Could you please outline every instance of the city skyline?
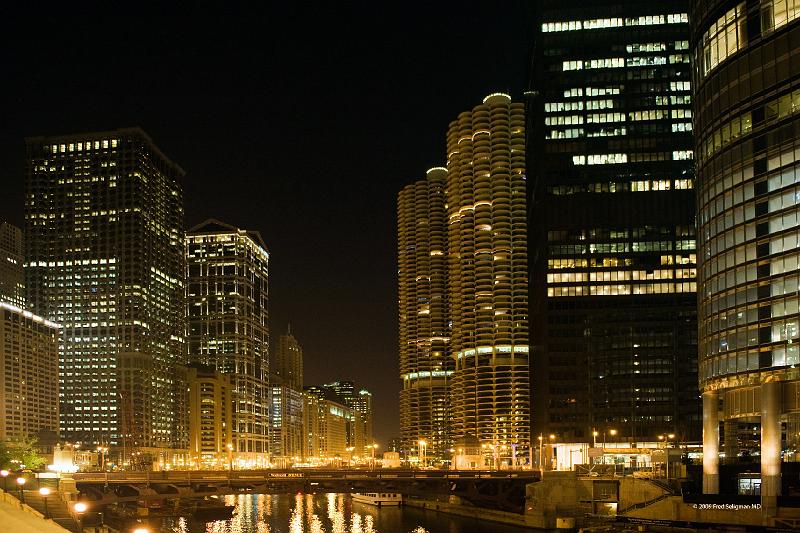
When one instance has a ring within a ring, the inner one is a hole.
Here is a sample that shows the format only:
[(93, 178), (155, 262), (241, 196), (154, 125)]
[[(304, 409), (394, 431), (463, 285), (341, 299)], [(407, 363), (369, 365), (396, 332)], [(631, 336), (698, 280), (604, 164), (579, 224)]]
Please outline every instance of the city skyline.
[[(420, 170), (446, 158), (442, 132), (453, 117), (490, 92), (503, 91), (522, 98), (529, 42), (522, 1), (498, 10), (453, 13), (444, 6), (428, 7), (420, 13), (361, 6), (326, 8), (318, 20), (306, 20), (298, 8), (284, 6), (265, 13), (239, 13), (209, 41), (205, 33), (217, 23), (213, 13), (161, 12), (162, 24), (145, 25), (146, 15), (132, 15), (131, 31), (107, 24), (111, 16), (50, 12), (43, 16), (35, 39), (21, 32), (14, 41), (9, 65), (16, 83), (0, 149), (5, 194), (0, 199), (0, 218), (22, 227), (24, 137), (141, 126), (187, 173), (184, 190), (187, 228), (211, 217), (262, 232), (275, 258), (271, 266), (271, 329), (284, 332), (288, 321), (305, 349), (307, 382), (327, 382), (347, 376), (375, 393), (376, 435), (383, 443), (397, 434), (396, 286), (394, 210), (395, 192), (418, 178)], [(55, 48), (79, 60), (69, 69), (52, 53)], [(355, 24), (356, 35), (338, 40), (339, 28)], [(381, 60), (397, 63), (391, 73), (374, 67)], [(268, 21), (269, 37), (262, 37), (256, 21)], [(476, 45), (469, 55), (455, 53), (467, 42)], [(30, 70), (31, 63), (41, 65), (44, 78)], [(337, 369), (324, 363), (338, 356)], [(188, 33), (166, 31), (173, 24)], [(362, 365), (363, 360), (376, 360), (377, 365)], [(289, 21), (277, 29), (272, 21)], [(298, 217), (299, 206), (309, 210)]]

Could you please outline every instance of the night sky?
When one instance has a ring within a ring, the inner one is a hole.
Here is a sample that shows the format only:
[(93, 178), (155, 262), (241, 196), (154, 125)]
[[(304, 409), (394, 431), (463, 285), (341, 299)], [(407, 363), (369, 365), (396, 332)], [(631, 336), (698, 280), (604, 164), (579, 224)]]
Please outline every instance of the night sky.
[(305, 351), (305, 384), (350, 378), (374, 392), (376, 436), (382, 444), (398, 433), (398, 396), (396, 290), (396, 194), (403, 186), (423, 177), (427, 168), (445, 164), (445, 134), (449, 122), (493, 92), (508, 92), (518, 99), (522, 97), (533, 30), (528, 1), (493, 2), (395, 2), (305, 4), (286, 2), (259, 10), (185, 5), (148, 10), (138, 3), (124, 3), (125, 8), (81, 2), (54, 7), (45, 2), (22, 14), (16, 2), (0, 9), (3, 26), (0, 148), (0, 218), (22, 226), (24, 137), (141, 126), (162, 150), (187, 171), (184, 185), (187, 229), (211, 216), (245, 229), (260, 231), (270, 251), (270, 316), (273, 341), (289, 323)]

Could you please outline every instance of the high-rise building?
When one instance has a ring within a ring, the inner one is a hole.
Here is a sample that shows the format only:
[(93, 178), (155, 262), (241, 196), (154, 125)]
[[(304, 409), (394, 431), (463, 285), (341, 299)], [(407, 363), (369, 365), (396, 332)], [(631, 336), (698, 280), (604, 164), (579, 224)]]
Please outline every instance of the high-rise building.
[(269, 414), (268, 353), (269, 339), (268, 316), (268, 272), (269, 254), (259, 232), (242, 230), (212, 218), (190, 229), (186, 236), (188, 343), (190, 360), (212, 367), (218, 371), (233, 376), (235, 398), (233, 444), (237, 464), (244, 466), (265, 466), (269, 458)]
[(281, 384), (285, 385), (297, 391), (303, 391), (303, 351), (301, 346), (295, 337), (291, 334), (291, 326), (289, 326), (286, 334), (280, 335), (278, 341), (272, 360), (271, 371), (279, 380)]
[(593, 442), (593, 434), (614, 430), (619, 441), (656, 441), (659, 435), (674, 434), (678, 440), (699, 440), (700, 408), (696, 385), (696, 253), (694, 213), (693, 151), (687, 1), (668, 0), (616, 0), (612, 1), (542, 0), (540, 7), (528, 102), (528, 135), (532, 364), (534, 434), (555, 434), (558, 441)]
[(287, 467), (296, 462), (303, 454), (303, 441), (304, 437), (303, 416), (305, 404), (305, 397), (302, 390), (297, 390), (286, 385), (271, 385), (270, 436), (270, 449), (273, 465)]
[[(777, 496), (781, 494), (781, 463), (798, 461), (800, 445), (800, 323), (798, 285), (800, 233), (800, 61), (800, 2), (783, 0), (737, 1), (729, 0), (694, 0), (691, 21), (694, 64), (694, 105), (698, 183), (700, 384), (703, 396), (704, 440), (704, 493), (726, 492), (719, 474), (719, 446), (722, 439), (726, 462), (736, 462), (741, 454), (760, 458), (761, 511), (768, 517), (775, 516)], [(750, 426), (747, 437), (736, 430), (739, 425)]]
[(0, 442), (25, 440), (36, 436), (42, 431), (59, 433), (59, 416), (58, 411), (59, 325), (4, 302), (0, 302)]
[(351, 381), (337, 381), (312, 388), (311, 390), (319, 390), (323, 397), (341, 404), (347, 407), (347, 446), (355, 448), (356, 455), (360, 455), (367, 445), (374, 444), (372, 429), (373, 425), (372, 402), (372, 394), (366, 389), (360, 389), (357, 393), (355, 383)]
[(348, 421), (350, 417), (350, 409), (342, 403), (326, 398), (326, 392), (319, 387), (305, 387), (305, 406), (303, 414), (304, 438), (303, 456), (308, 461), (326, 463), (337, 463), (347, 456), (348, 440)]
[(230, 467), (233, 457), (233, 430), (234, 388), (231, 374), (223, 374), (207, 366), (193, 364), (189, 366), (187, 379), (189, 392), (188, 410), (189, 418), (189, 441), (190, 463), (194, 468), (214, 468), (219, 469)]
[(449, 351), (450, 329), (446, 292), (447, 264), (447, 227), (445, 190), (447, 173), (445, 168), (437, 167), (427, 171), (426, 178), (407, 186), (399, 193), (397, 210), (398, 242), (399, 369), (402, 386), (400, 393), (400, 423), (403, 451), (417, 450), (419, 439), (428, 442), (428, 457), (433, 461), (441, 461), (449, 456), (451, 425), (450, 381), (453, 373), (454, 362)]
[(453, 438), (476, 437), (485, 446), (488, 461), (500, 464), (518, 465), (529, 460), (530, 414), (527, 239), (524, 104), (513, 102), (506, 94), (491, 94), (472, 110), (461, 113), (449, 126), (447, 137), (447, 183), (446, 187), (447, 247), (448, 264), (447, 287), (448, 313), (453, 326), (449, 352), (455, 363), (452, 382)]
[(118, 451), (138, 449), (142, 457), (170, 461), (171, 450), (187, 450), (185, 362), (184, 276), (185, 272), (182, 169), (163, 154), (146, 133), (137, 128), (101, 132), (26, 139), (27, 150), (25, 195), (25, 254), (26, 302), (33, 312), (64, 327), (60, 355), (60, 384), (61, 436), (67, 441), (109, 445)]
[(24, 291), (25, 287), (23, 263), (24, 251), (22, 230), (6, 222), (0, 222), (0, 302), (5, 302), (21, 308), (25, 308)]

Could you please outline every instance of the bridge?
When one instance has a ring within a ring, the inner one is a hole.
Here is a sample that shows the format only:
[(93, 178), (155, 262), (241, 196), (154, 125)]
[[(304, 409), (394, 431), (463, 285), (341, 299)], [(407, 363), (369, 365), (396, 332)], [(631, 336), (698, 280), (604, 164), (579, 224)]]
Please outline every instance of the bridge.
[(117, 503), (202, 497), (212, 495), (286, 493), (314, 493), (393, 492), (416, 497), (457, 496), (477, 506), (522, 514), (525, 509), (525, 485), (539, 481), (539, 473), (530, 471), (473, 471), (388, 469), (366, 470), (344, 469), (309, 469), (271, 470), (123, 472), (76, 473), (72, 476), (83, 499), (91, 501), (94, 507)]

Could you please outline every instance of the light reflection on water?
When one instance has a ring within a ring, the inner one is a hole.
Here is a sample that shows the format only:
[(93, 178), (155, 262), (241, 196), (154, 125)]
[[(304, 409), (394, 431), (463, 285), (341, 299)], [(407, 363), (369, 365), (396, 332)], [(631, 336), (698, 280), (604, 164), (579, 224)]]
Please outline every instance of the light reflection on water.
[(372, 506), (353, 502), (347, 494), (289, 494), (269, 495), (242, 494), (225, 496), (224, 504), (235, 506), (233, 517), (227, 520), (204, 523), (184, 518), (176, 519), (162, 529), (162, 533), (493, 533), (497, 532), (516, 533), (524, 530), (487, 522), (483, 522), (406, 507), (386, 507), (379, 509)]

